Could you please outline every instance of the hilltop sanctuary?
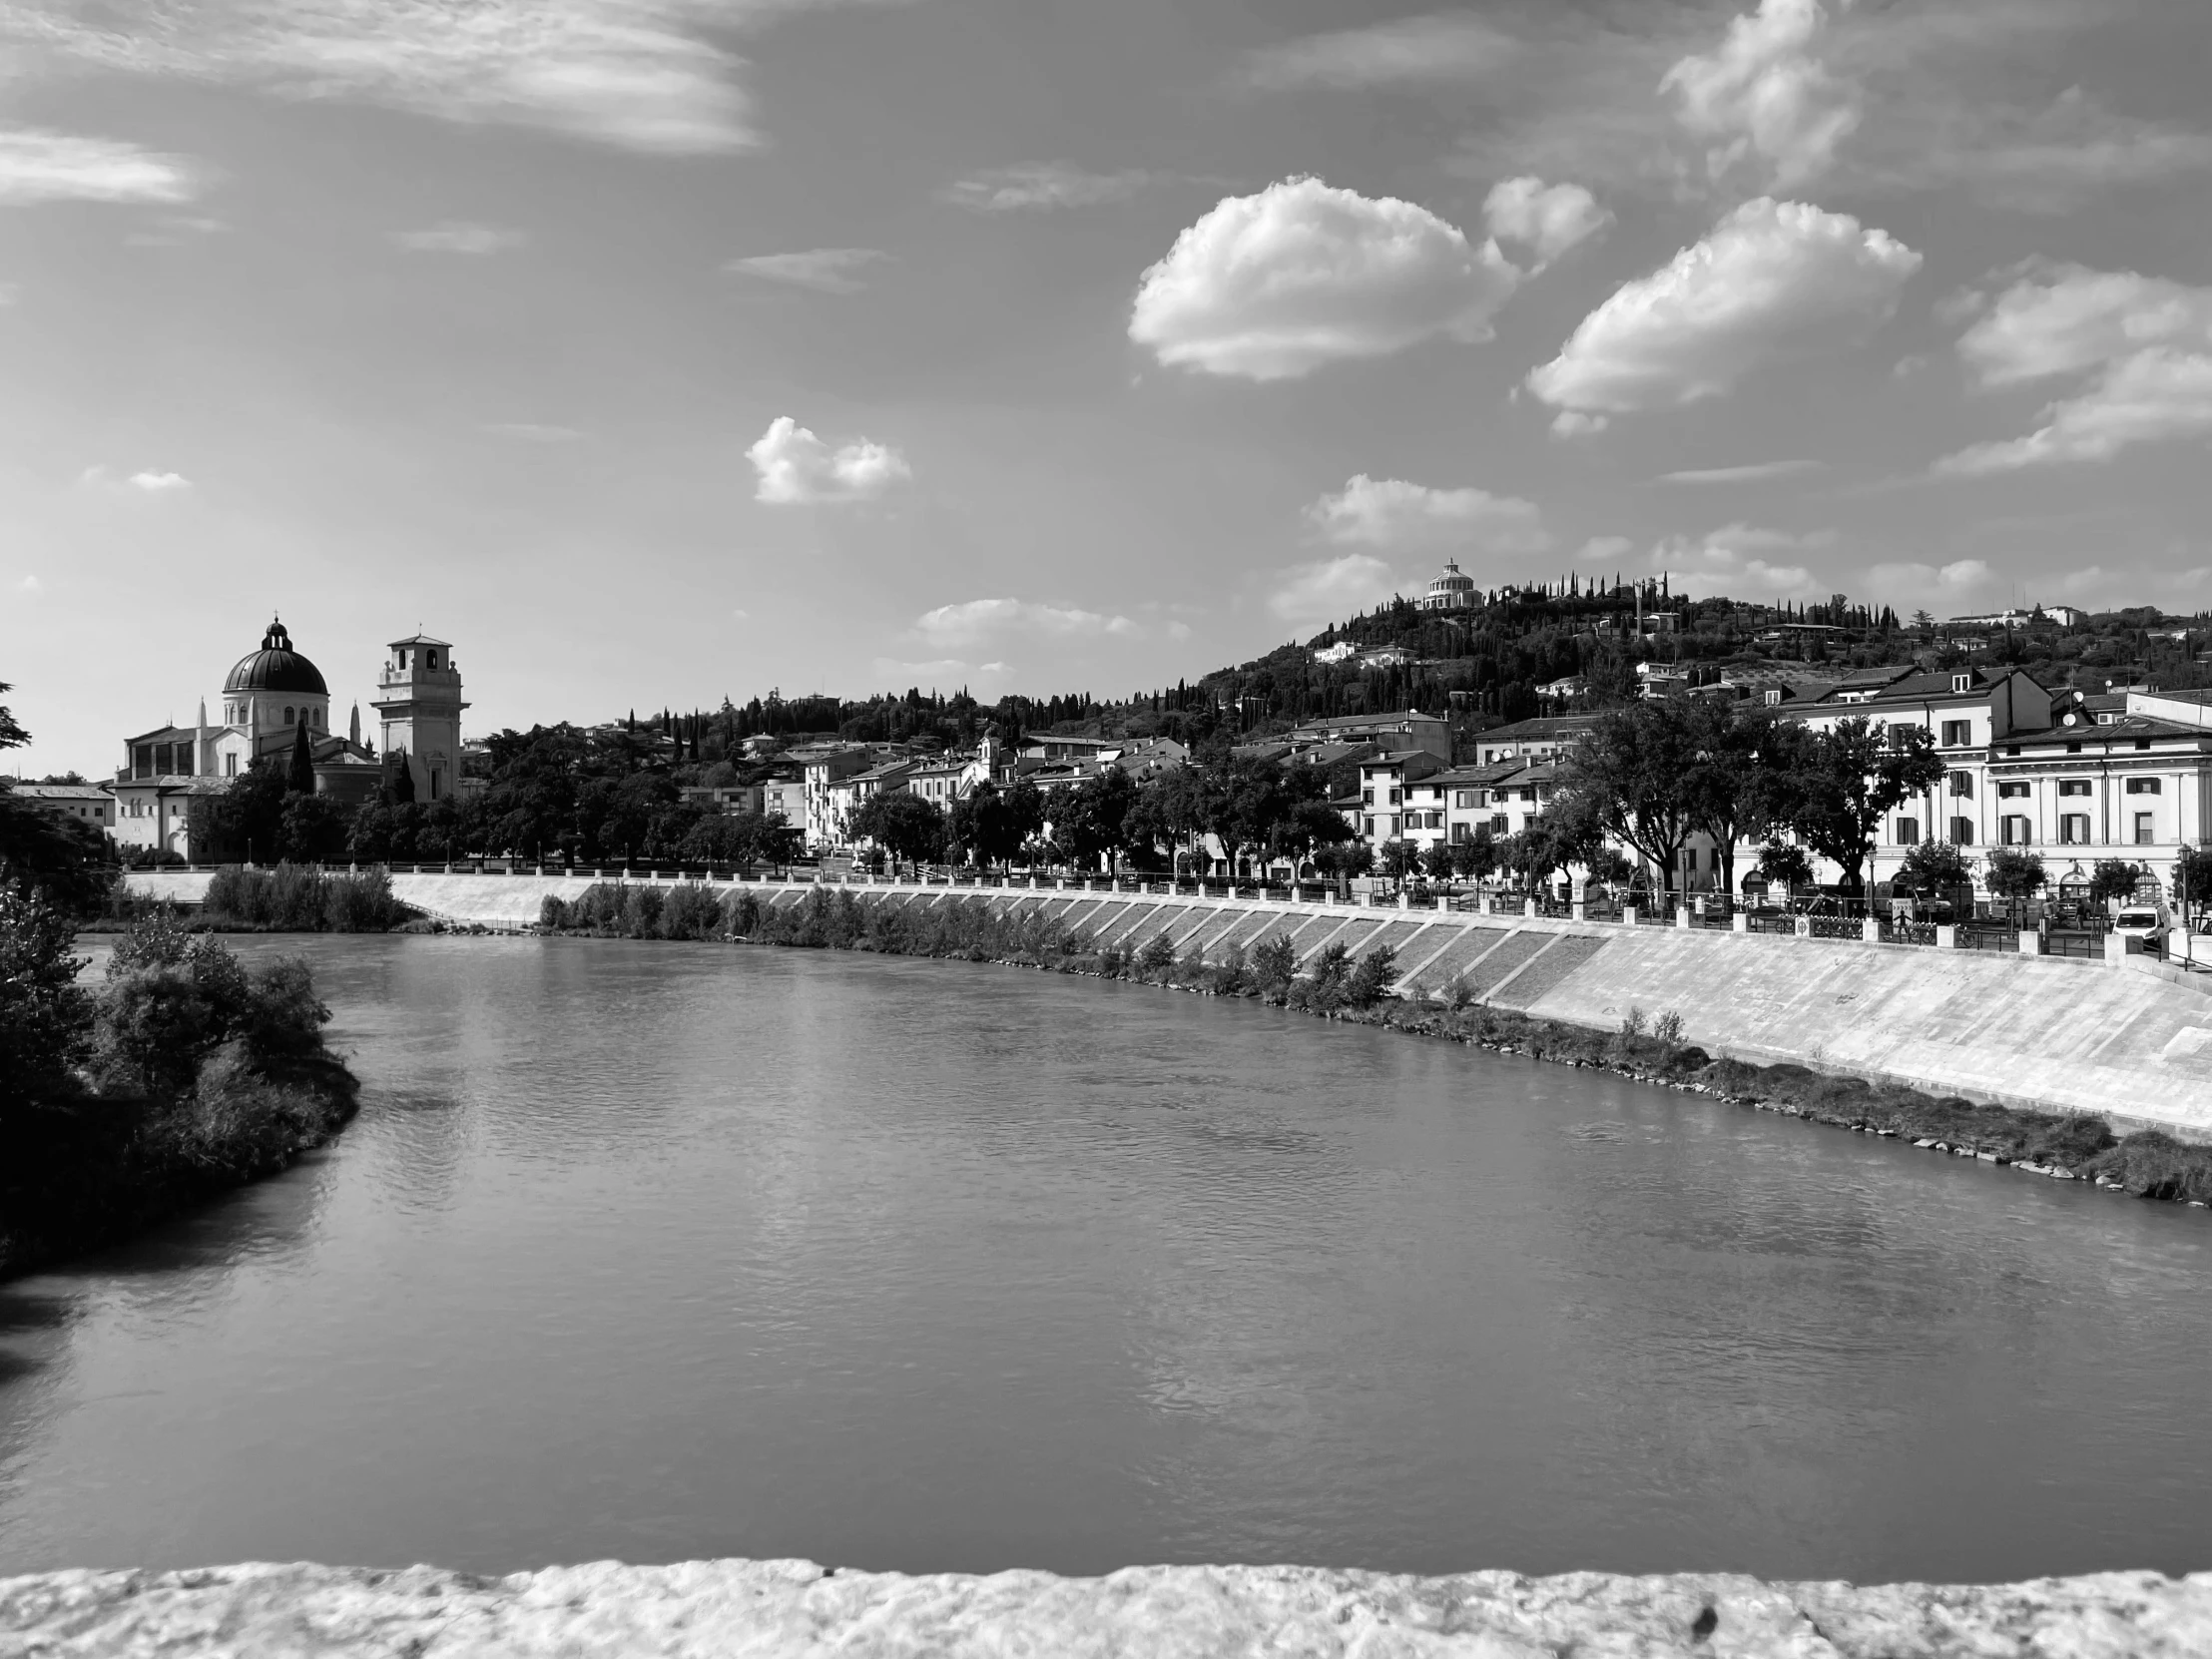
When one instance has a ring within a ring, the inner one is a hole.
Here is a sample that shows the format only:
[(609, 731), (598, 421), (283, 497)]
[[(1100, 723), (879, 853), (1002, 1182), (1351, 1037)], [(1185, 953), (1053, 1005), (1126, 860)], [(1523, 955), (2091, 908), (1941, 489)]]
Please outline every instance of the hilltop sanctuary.
[(287, 765), (303, 729), (317, 792), (351, 806), (374, 796), (388, 765), (405, 764), (418, 802), (451, 794), (459, 768), (461, 688), (448, 643), (421, 635), (390, 643), (373, 705), (381, 717), (385, 763), (361, 736), (359, 704), (354, 704), (344, 736), (329, 731), (329, 692), (322, 672), (293, 646), (280, 620), (273, 620), (258, 650), (238, 660), (223, 682), (219, 720), (211, 722), (205, 698), (193, 727), (165, 726), (127, 739), (125, 762), (107, 788), (116, 800), (114, 833), (126, 851), (143, 848), (191, 859), (191, 802), (220, 794), (259, 761)]

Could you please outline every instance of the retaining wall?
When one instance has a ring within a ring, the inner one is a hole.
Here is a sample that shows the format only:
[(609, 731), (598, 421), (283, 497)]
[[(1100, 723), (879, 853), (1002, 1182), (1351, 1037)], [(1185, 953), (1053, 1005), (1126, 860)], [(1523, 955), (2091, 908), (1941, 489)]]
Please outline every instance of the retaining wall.
[[(862, 901), (931, 906), (959, 899), (1047, 912), (1120, 943), (1142, 944), (1164, 930), (1182, 953), (1195, 939), (1209, 957), (1287, 931), (1307, 963), (1334, 941), (1358, 953), (1393, 946), (1401, 973), (1435, 987), (1457, 972), (1484, 1002), (1591, 1027), (1616, 1029), (1630, 1008), (1680, 1014), (1685, 1038), (1715, 1054), (1767, 1063), (1785, 1061), (2033, 1109), (2100, 1111), (2122, 1128), (2157, 1126), (2194, 1139), (2212, 1139), (2212, 999), (2201, 976), (2139, 971), (2145, 965), (1659, 927), (1189, 896), (876, 883), (851, 888)], [(403, 874), (391, 877), (396, 896), (427, 914), (458, 923), (517, 929), (534, 924), (546, 894), (572, 898), (594, 884), (589, 877)], [(133, 889), (189, 903), (205, 893), (206, 872), (133, 875)], [(748, 882), (775, 903), (801, 902), (811, 888), (805, 883)]]

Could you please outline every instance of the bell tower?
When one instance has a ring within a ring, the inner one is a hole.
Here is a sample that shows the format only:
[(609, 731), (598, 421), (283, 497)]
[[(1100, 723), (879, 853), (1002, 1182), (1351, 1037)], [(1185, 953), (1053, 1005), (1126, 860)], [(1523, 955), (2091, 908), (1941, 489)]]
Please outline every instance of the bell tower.
[(398, 754), (406, 757), (418, 803), (444, 799), (457, 793), (461, 750), (460, 719), (468, 705), (462, 698), (461, 680), (448, 643), (422, 634), (392, 643), (379, 680), (379, 696), (371, 701), (382, 722), (382, 752), (388, 757)]

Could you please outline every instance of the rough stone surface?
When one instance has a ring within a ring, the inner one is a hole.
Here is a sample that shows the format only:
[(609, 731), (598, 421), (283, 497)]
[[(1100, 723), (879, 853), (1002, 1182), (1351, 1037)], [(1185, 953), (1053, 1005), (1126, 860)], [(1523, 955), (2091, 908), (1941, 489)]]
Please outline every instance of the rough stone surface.
[(994, 1659), (1321, 1659), (1321, 1655), (1378, 1659), (2197, 1659), (2212, 1652), (2212, 1572), (2179, 1579), (2128, 1572), (1994, 1586), (1772, 1584), (1737, 1575), (1616, 1576), (1586, 1572), (1539, 1579), (1498, 1571), (1429, 1578), (1291, 1567), (1149, 1567), (1083, 1580), (1036, 1572), (915, 1577), (825, 1569), (809, 1562), (722, 1560), (642, 1567), (602, 1561), (486, 1579), (420, 1566), (394, 1571), (298, 1564), (249, 1564), (176, 1572), (74, 1570), (0, 1580), (0, 1658), (454, 1659), (459, 1656), (655, 1659), (659, 1656), (838, 1655), (842, 1659), (990, 1656)]

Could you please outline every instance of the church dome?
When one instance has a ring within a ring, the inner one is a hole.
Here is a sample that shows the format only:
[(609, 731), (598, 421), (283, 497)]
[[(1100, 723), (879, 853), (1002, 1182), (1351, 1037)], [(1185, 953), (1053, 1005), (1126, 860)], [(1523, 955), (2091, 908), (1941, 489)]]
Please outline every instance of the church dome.
[(309, 660), (293, 651), (288, 634), (279, 621), (273, 620), (260, 650), (240, 660), (229, 673), (224, 686), (224, 693), (268, 691), (327, 697), (328, 693), (322, 674)]
[(1475, 585), (1472, 579), (1461, 573), (1454, 561), (1447, 561), (1444, 573), (1431, 580), (1427, 587), (1430, 596), (1461, 595), (1471, 595)]

